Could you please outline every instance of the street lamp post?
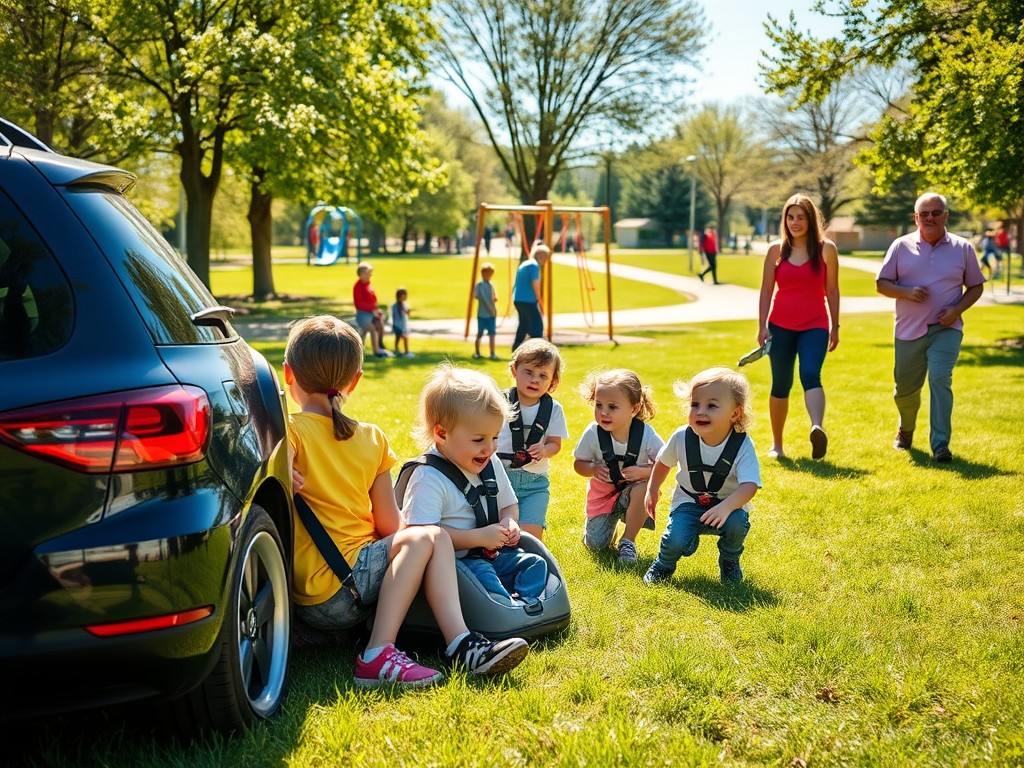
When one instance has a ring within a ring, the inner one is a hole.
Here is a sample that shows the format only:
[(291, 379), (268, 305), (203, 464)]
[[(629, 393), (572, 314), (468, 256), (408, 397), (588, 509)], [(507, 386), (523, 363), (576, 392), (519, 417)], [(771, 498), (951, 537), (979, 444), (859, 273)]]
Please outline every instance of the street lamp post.
[(696, 180), (696, 162), (697, 157), (694, 155), (690, 155), (685, 158), (686, 162), (691, 164), (691, 182), (690, 195), (689, 218), (688, 244), (689, 273), (694, 273), (694, 257), (693, 244), (695, 221), (695, 202)]

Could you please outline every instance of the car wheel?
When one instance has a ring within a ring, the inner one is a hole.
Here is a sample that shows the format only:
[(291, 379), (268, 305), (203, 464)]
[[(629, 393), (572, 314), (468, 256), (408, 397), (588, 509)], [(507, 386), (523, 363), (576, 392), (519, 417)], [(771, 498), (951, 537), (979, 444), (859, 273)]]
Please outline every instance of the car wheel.
[(252, 505), (236, 544), (230, 590), (220, 637), (220, 656), (211, 674), (196, 690), (169, 704), (171, 723), (164, 718), (162, 725), (176, 735), (190, 737), (205, 730), (233, 731), (274, 715), (283, 698), (289, 653), (290, 631), (290, 585), (281, 541), (274, 524), (262, 508)]

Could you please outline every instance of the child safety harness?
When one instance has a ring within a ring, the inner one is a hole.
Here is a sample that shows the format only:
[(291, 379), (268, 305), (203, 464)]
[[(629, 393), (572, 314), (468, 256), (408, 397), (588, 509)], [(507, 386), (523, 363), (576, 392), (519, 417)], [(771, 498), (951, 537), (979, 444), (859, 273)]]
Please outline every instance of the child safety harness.
[[(499, 522), (498, 497), (498, 487), (493, 466), (489, 461), (479, 474), (482, 483), (478, 486), (473, 485), (456, 465), (442, 456), (426, 452), (406, 462), (400, 471), (396, 487), (406, 488), (413, 472), (421, 466), (429, 466), (440, 472), (460, 490), (473, 510), (477, 521), (477, 527), (485, 527)], [(479, 547), (468, 550), (467, 557), (481, 557), (492, 559), (497, 556), (497, 550), (490, 550)], [(486, 499), (486, 511), (483, 505)]]
[[(688, 426), (684, 433), (684, 439), (689, 479), (694, 492), (689, 491), (680, 484), (680, 488), (701, 506), (707, 508), (720, 500), (718, 494), (731, 470), (746, 434), (734, 431), (729, 436), (722, 452), (714, 465), (710, 466), (703, 463), (700, 449), (699, 436)], [(709, 482), (705, 481), (705, 472), (710, 472), (712, 476)]]
[(621, 470), (636, 465), (638, 460), (640, 449), (646, 423), (634, 417), (631, 423), (625, 456), (615, 455), (611, 433), (599, 427), (597, 431), (599, 444), (603, 459), (609, 470), (610, 477), (617, 490), (621, 490), (629, 483), (623, 478)]
[[(553, 406), (552, 396), (545, 394), (540, 397), (538, 411), (529, 433), (524, 442), (524, 424), (520, 407), (516, 409), (516, 417), (509, 424), (512, 441), (512, 453), (499, 453), (499, 459), (511, 461), (510, 468), (517, 469), (531, 463), (533, 459), (526, 449), (540, 442), (549, 426)], [(519, 402), (517, 389), (513, 387), (503, 393), (512, 406), (518, 406)]]
[(356, 588), (352, 571), (335, 543), (307, 502), (299, 494), (295, 494), (294, 498), (296, 509), (303, 524), (321, 555), (344, 587), (349, 589), (353, 594), (356, 605), (361, 606), (361, 600)]

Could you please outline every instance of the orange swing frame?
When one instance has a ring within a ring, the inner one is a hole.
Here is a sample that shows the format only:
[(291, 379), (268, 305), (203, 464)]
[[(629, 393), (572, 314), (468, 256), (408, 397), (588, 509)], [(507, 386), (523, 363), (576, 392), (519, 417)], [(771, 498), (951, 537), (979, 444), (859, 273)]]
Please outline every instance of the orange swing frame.
[[(554, 214), (593, 213), (602, 215), (606, 269), (606, 291), (609, 339), (614, 342), (614, 335), (612, 295), (612, 275), (610, 265), (610, 242), (611, 222), (610, 209), (606, 206), (591, 207), (557, 206), (545, 199), (534, 205), (496, 205), (481, 203), (478, 211), (476, 244), (470, 281), (464, 333), (464, 339), (469, 340), (474, 292), (480, 260), (480, 252), (487, 213), (502, 211), (539, 216), (538, 232), (543, 234), (543, 242), (554, 250), (555, 241), (554, 224)], [(543, 272), (542, 283), (546, 306), (546, 339), (552, 341), (554, 332), (553, 317), (553, 263), (549, 260)], [(526, 249), (525, 236), (525, 226), (522, 226), (523, 240), (522, 247)], [(580, 256), (577, 252), (578, 269), (580, 264)], [(586, 308), (584, 303), (583, 311), (585, 316)]]

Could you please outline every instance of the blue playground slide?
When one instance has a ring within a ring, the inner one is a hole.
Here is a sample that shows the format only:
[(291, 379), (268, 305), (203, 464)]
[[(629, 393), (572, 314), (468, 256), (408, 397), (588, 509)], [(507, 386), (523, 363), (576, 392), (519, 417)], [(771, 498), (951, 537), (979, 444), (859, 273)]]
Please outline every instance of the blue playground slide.
[(354, 220), (356, 232), (356, 257), (358, 261), (361, 256), (361, 220), (357, 214), (349, 208), (339, 206), (317, 205), (308, 217), (304, 231), (307, 251), (307, 264), (318, 266), (327, 266), (335, 264), (342, 258), (346, 264), (350, 262), (350, 239), (352, 232), (352, 224)]

